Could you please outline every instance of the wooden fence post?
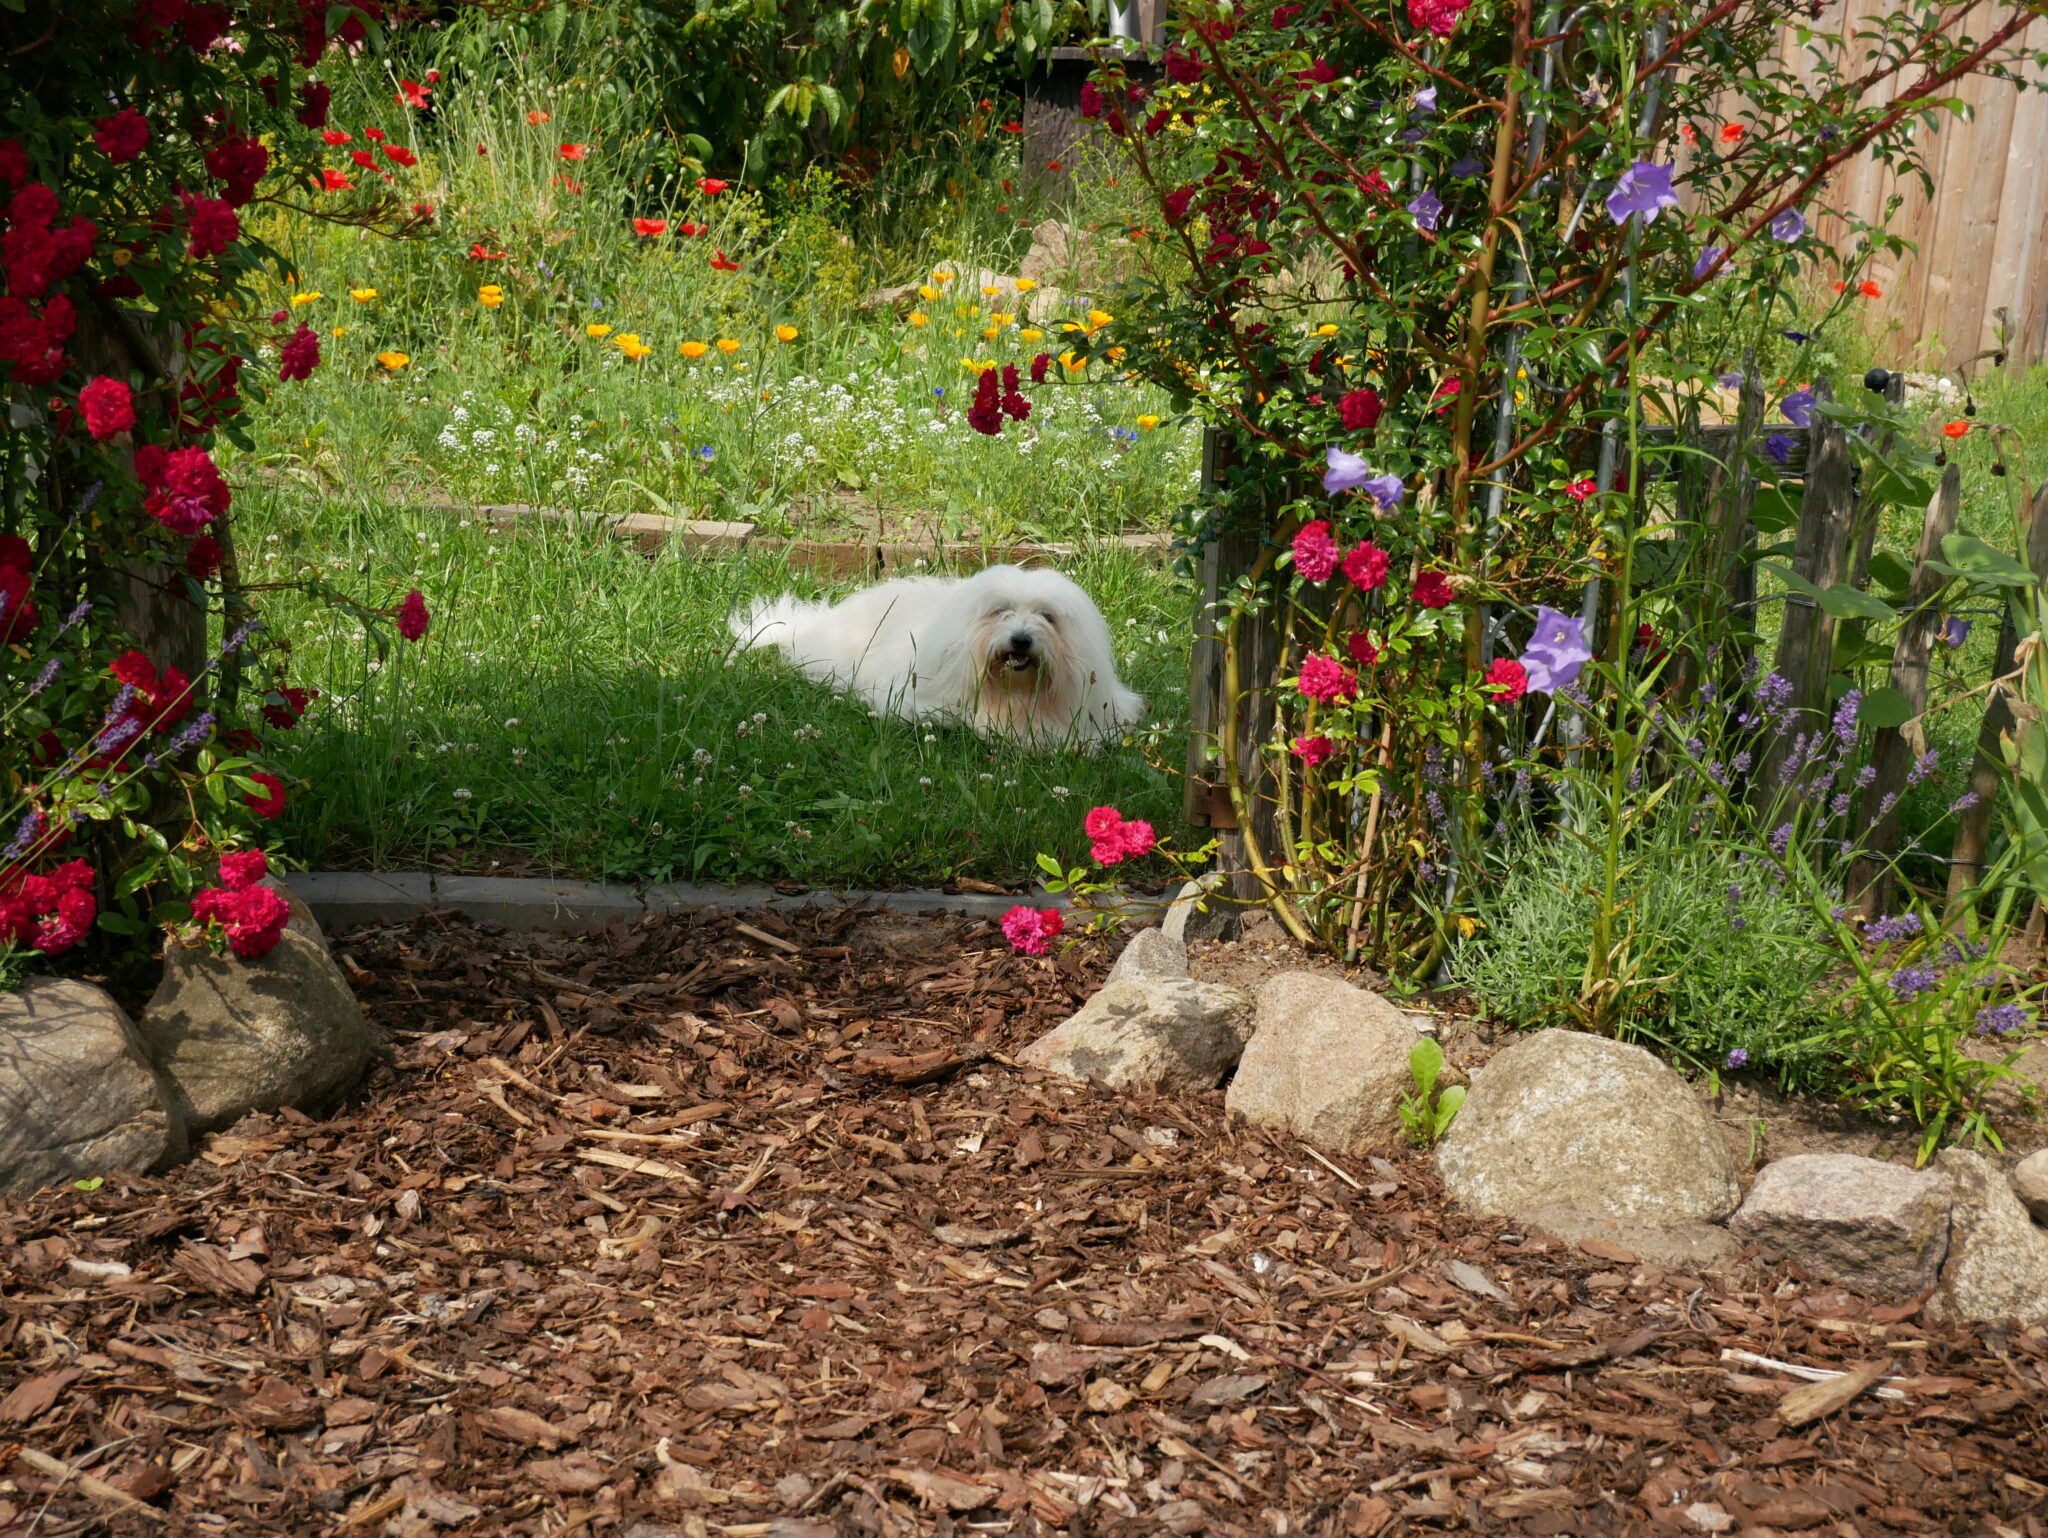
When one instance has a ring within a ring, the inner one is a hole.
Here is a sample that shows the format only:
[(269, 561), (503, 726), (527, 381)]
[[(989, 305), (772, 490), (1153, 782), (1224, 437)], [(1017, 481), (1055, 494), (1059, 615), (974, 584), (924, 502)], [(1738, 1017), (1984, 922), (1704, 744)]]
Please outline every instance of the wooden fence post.
[[(1231, 877), (1233, 895), (1244, 901), (1265, 901), (1273, 895), (1260, 886), (1246, 848), (1246, 835), (1228, 797), (1228, 777), (1222, 762), (1224, 723), (1231, 720), (1237, 741), (1236, 763), (1254, 842), (1276, 864), (1288, 864), (1292, 852), (1277, 848), (1278, 821), (1274, 779), (1263, 748), (1275, 724), (1273, 685), (1279, 662), (1283, 616), (1277, 592), (1238, 622), (1239, 697), (1230, 699), (1225, 680), (1224, 640), (1232, 597), (1240, 578), (1254, 567), (1266, 540), (1260, 533), (1228, 533), (1203, 545), (1198, 568), (1201, 582), (1190, 662), (1190, 722), (1183, 809), (1191, 825), (1215, 829), (1220, 837), (1219, 869)], [(1233, 461), (1229, 436), (1212, 427), (1204, 432), (1202, 478), (1205, 487), (1221, 486)]]
[(1913, 761), (1924, 748), (1925, 734), (1918, 721), (1927, 704), (1929, 666), (1938, 621), (1931, 604), (1948, 579), (1929, 565), (1943, 556), (1942, 540), (1954, 531), (1960, 507), (1961, 467), (1951, 462), (1945, 470), (1926, 511), (1909, 589), (1906, 614), (1896, 641), (1889, 683), (1907, 699), (1910, 718), (1899, 727), (1880, 727), (1874, 734), (1871, 763), (1875, 775), (1864, 793), (1860, 813), (1865, 829), (1862, 848), (1851, 866), (1847, 894), (1866, 920), (1880, 915), (1888, 898), (1900, 821), (1898, 802), (1906, 788)]
[[(2015, 722), (2002, 689), (1994, 689), (1987, 701), (1971, 767), (1969, 789), (1978, 799), (1961, 815), (1952, 849), (1948, 883), (1949, 919), (1952, 923), (1962, 898), (1981, 878), (1996, 798), (2008, 774), (2000, 740)], [(2044, 485), (2032, 499), (2023, 533), (2026, 564), (2041, 583), (2048, 584), (2048, 485)], [(2011, 672), (2016, 664), (2017, 632), (2008, 609), (2002, 620), (1994, 667), (1994, 677)]]
[[(1773, 670), (1790, 685), (1791, 724), (1765, 744), (1753, 784), (1753, 800), (1759, 808), (1768, 807), (1780, 788), (1778, 781), (1799, 734), (1825, 731), (1828, 714), (1828, 682), (1832, 667), (1835, 621), (1812, 599), (1795, 591), (1787, 594)], [(1792, 562), (1795, 573), (1823, 591), (1844, 580), (1850, 557), (1850, 526), (1853, 515), (1852, 464), (1846, 433), (1839, 422), (1816, 411), (1809, 433), (1804, 488)], [(1820, 399), (1830, 398), (1824, 382), (1814, 387)]]

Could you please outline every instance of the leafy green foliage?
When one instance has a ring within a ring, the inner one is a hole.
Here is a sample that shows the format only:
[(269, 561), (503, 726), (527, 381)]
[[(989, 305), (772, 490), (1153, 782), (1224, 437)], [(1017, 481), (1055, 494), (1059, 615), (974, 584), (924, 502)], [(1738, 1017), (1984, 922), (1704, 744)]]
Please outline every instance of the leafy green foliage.
[(1422, 1148), (1431, 1147), (1442, 1138), (1464, 1103), (1467, 1092), (1465, 1086), (1448, 1086), (1439, 1092), (1436, 1085), (1445, 1061), (1444, 1053), (1435, 1038), (1424, 1036), (1411, 1051), (1409, 1063), (1414, 1092), (1404, 1096), (1398, 1108), (1403, 1126), (1411, 1142)]

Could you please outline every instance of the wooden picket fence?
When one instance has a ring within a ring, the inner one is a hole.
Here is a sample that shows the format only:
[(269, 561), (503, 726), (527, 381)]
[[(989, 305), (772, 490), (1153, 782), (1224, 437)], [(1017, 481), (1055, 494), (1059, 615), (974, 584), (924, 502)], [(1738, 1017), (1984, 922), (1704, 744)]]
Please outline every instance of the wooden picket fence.
[[(1661, 431), (1666, 480), (1675, 481), (1672, 530), (1684, 540), (1702, 611), (1687, 617), (1704, 632), (1748, 639), (1716, 667), (1721, 679), (1775, 672), (1789, 687), (1789, 724), (1760, 743), (1747, 791), (1760, 810), (1779, 796), (1786, 762), (1831, 728), (1837, 649), (1843, 624), (1857, 618), (1851, 592), (1866, 593), (1882, 505), (1872, 478), (1859, 473), (1847, 428), (1818, 411), (1807, 430), (1765, 424), (1761, 391), (1750, 385), (1734, 424)], [(1184, 811), (1190, 823), (1217, 831), (1240, 898), (1258, 899), (1221, 762), (1224, 721), (1235, 711), (1238, 773), (1258, 846), (1280, 861), (1272, 743), (1285, 623), (1280, 585), (1267, 579), (1267, 602), (1240, 620), (1234, 686), (1223, 641), (1230, 596), (1253, 569), (1267, 536), (1241, 532), (1204, 544), (1198, 556), (1199, 595), (1192, 655)], [(1934, 650), (1945, 618), (1932, 601), (1945, 584), (1943, 540), (1957, 529), (1961, 470), (1948, 464), (1924, 512), (1886, 682), (1906, 701), (1903, 721), (1874, 728), (1868, 748), (1869, 782), (1856, 789), (1850, 815), (1860, 848), (1849, 874), (1851, 901), (1868, 918), (1892, 905), (1902, 833), (1899, 806), (1928, 740), (1923, 726)], [(2003, 689), (1988, 689), (1968, 784), (1976, 799), (1957, 819), (1946, 896), (1953, 903), (1981, 874), (1997, 797), (2008, 774), (2000, 740), (2014, 721)], [(1775, 572), (1779, 589), (1758, 602), (1759, 540), (1755, 454), (1767, 430), (1792, 438), (1786, 479), (1801, 483), (1795, 524), (1789, 557)], [(2048, 584), (2048, 485), (2024, 512), (2025, 562), (2038, 580)], [(1203, 479), (1208, 487), (1222, 486), (1230, 460), (1230, 441), (1212, 428), (1204, 440)], [(1697, 694), (1699, 658), (1687, 658), (1670, 676), (1668, 697), (1682, 707)], [(1994, 676), (2012, 672), (2018, 640), (2008, 609), (1995, 651)], [(1773, 638), (1761, 615), (1772, 604), (1782, 605)], [(1869, 446), (1884, 456), (1893, 446), (1882, 438)]]

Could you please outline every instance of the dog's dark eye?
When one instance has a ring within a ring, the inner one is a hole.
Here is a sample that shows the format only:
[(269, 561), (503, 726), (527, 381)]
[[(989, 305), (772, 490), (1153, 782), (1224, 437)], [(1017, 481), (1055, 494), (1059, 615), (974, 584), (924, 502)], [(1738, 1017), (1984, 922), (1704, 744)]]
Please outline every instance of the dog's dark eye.
[(1057, 629), (1058, 621), (1056, 615), (1049, 611), (1039, 611), (1039, 617), (1045, 621), (1047, 625)]

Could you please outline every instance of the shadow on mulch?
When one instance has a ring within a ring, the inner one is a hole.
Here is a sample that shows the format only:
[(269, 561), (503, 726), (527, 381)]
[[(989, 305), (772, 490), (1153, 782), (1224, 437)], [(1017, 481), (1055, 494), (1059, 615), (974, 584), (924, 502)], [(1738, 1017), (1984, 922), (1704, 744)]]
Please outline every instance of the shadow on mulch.
[[(393, 1049), (356, 1102), (329, 1118), (250, 1118), (169, 1175), (0, 1205), (0, 1529), (43, 1533), (683, 1535), (1256, 1534), (1763, 1532), (2044, 1534), (2048, 1333), (1957, 1330), (1772, 1273), (1760, 1292), (1646, 1265), (1613, 1246), (1570, 1247), (1446, 1210), (1426, 1158), (1322, 1161), (1289, 1136), (1230, 1122), (1220, 1097), (1102, 1094), (1012, 1066), (1008, 1055), (1067, 1013), (1099, 983), (1105, 957), (1018, 958), (987, 924), (841, 912), (685, 916), (588, 939), (509, 935), (432, 919), (338, 937), (334, 947)], [(1789, 1379), (1723, 1351), (1828, 1367), (1889, 1360), (1893, 1383), (1798, 1429), (1777, 1415)]]

